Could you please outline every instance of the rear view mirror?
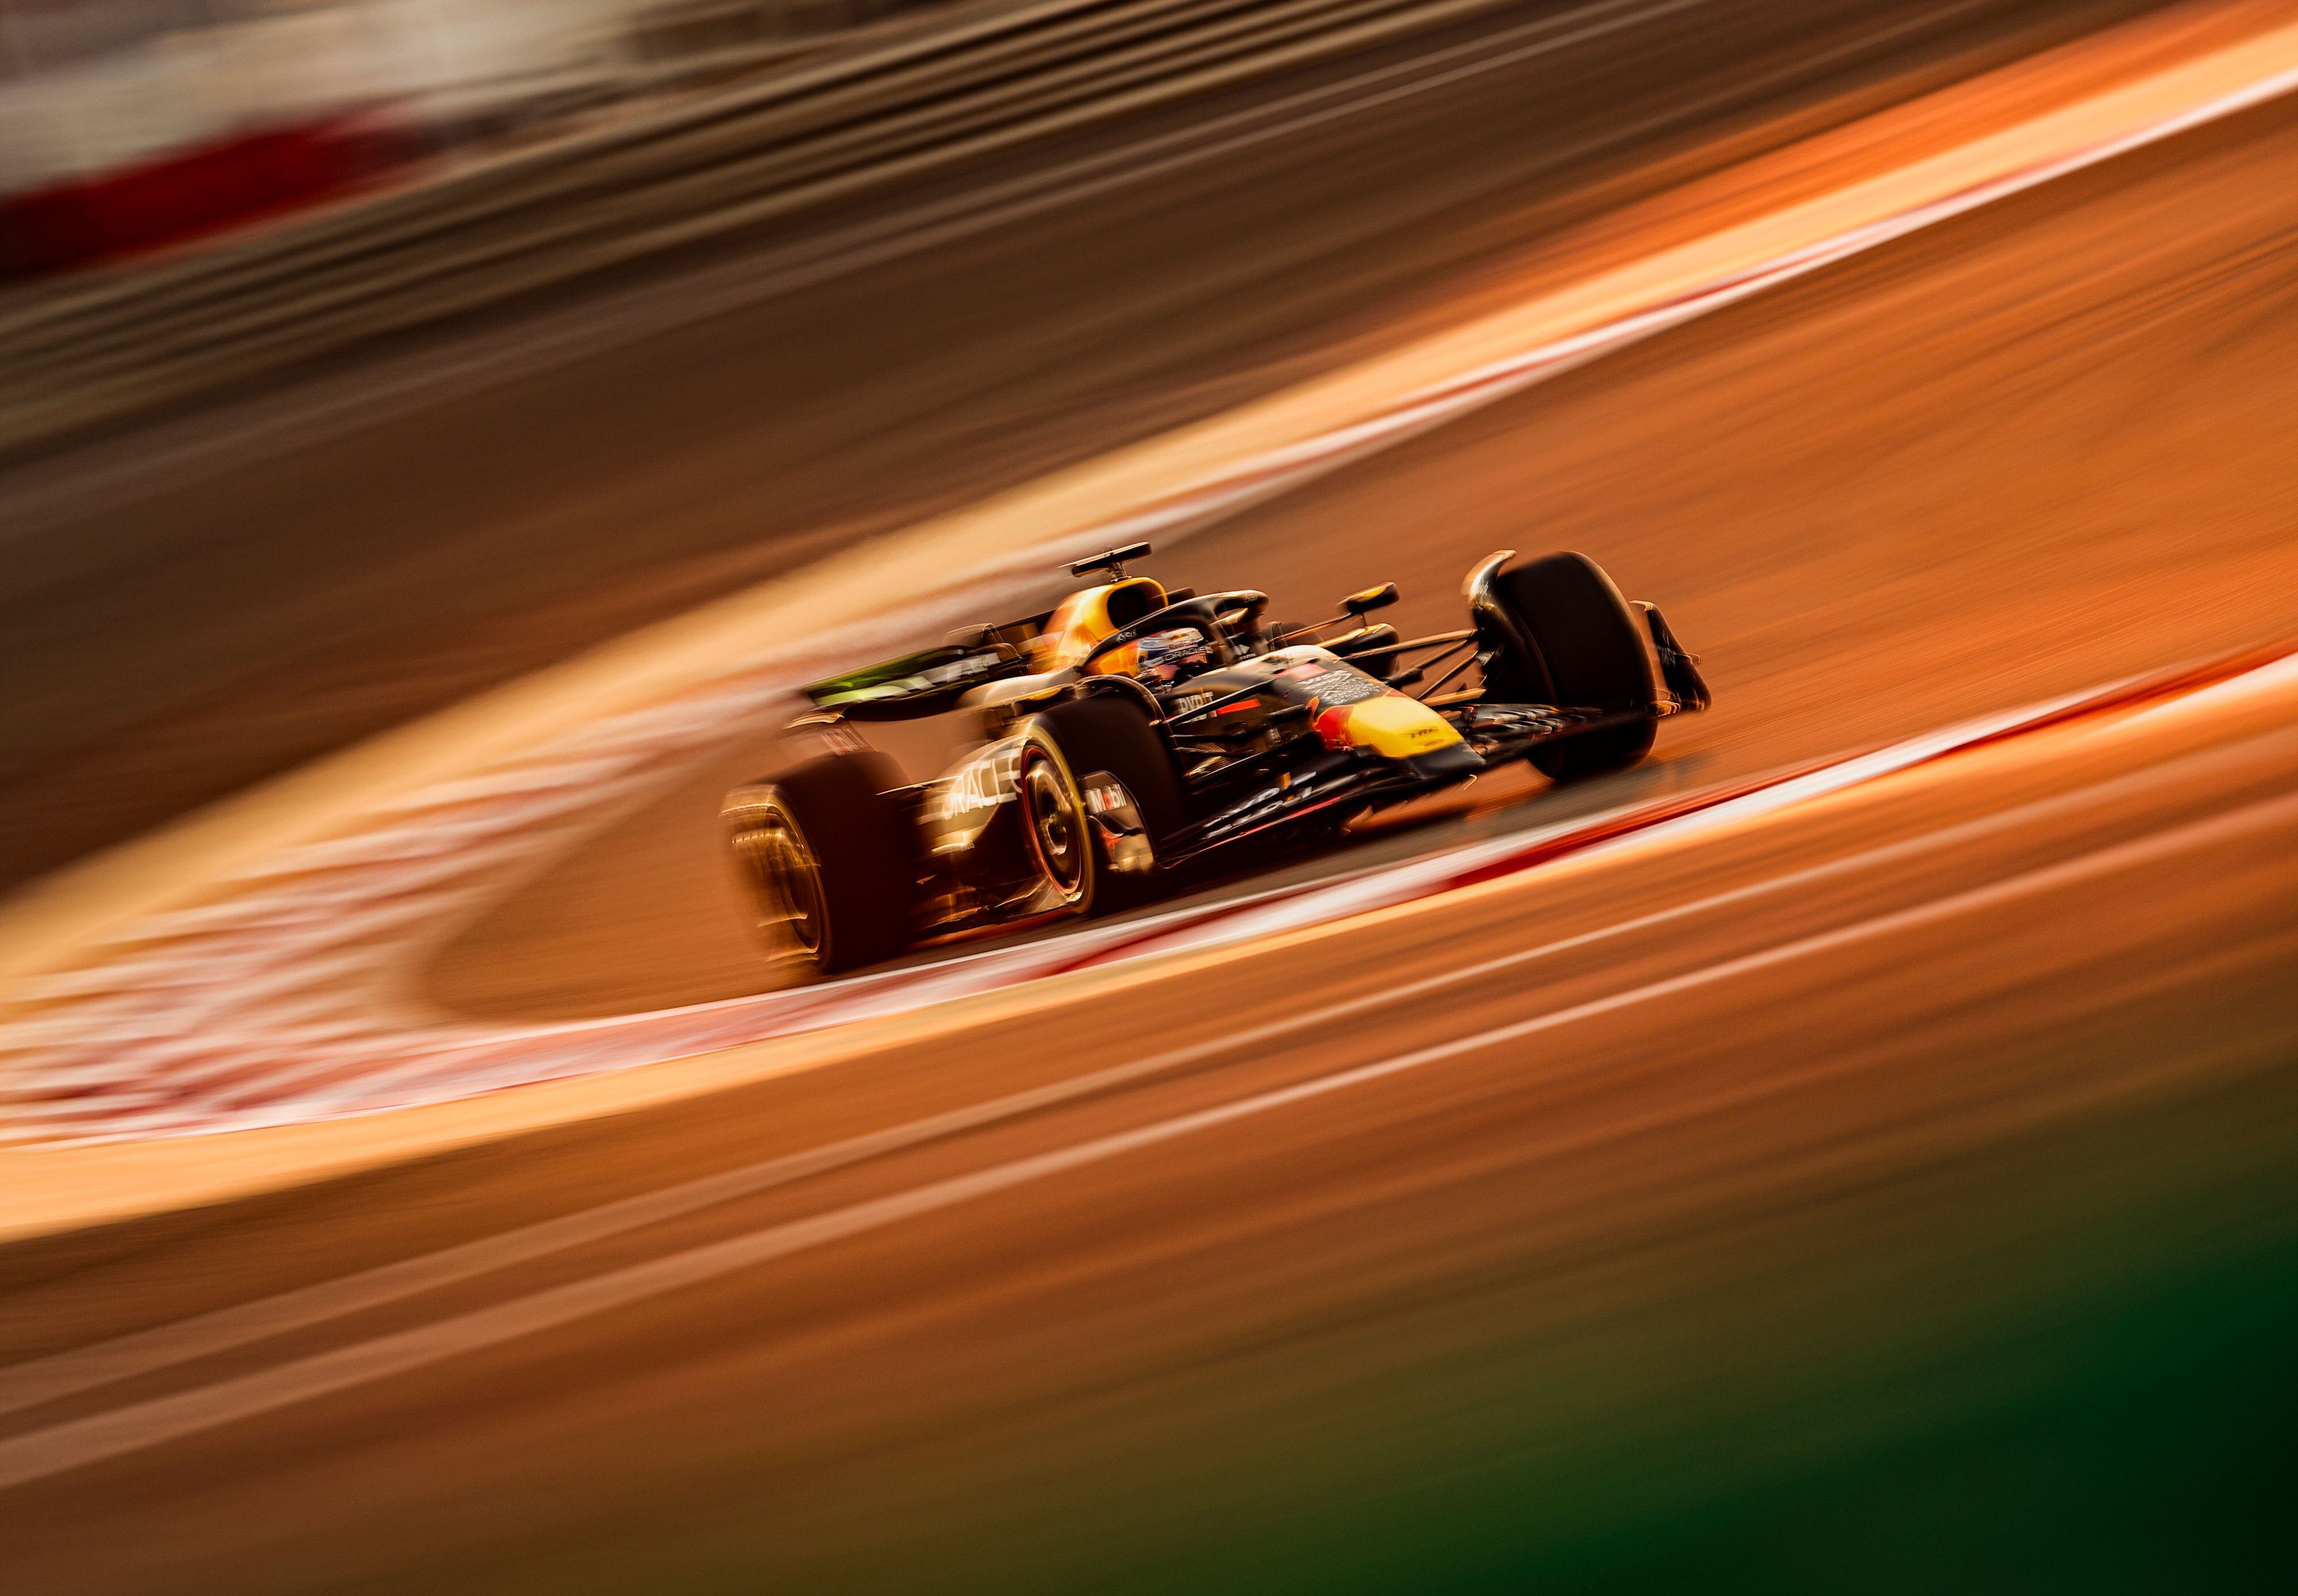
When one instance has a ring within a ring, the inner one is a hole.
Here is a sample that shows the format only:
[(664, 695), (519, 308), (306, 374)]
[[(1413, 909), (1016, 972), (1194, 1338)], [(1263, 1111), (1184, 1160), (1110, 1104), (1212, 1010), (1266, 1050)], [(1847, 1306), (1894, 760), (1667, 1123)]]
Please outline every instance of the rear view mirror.
[(1370, 611), (1399, 602), (1400, 595), (1394, 583), (1390, 583), (1356, 593), (1345, 600), (1343, 607), (1349, 613), (1360, 616)]

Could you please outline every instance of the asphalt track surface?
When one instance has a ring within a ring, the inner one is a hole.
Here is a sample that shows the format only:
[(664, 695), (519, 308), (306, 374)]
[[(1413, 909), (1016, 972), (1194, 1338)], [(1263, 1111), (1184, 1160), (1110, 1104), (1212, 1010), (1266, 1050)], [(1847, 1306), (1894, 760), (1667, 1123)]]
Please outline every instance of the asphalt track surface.
[[(23, 1590), (1148, 1588), (1663, 1587), (1937, 1588), (1981, 1565), (2011, 1586), (2272, 1587), (2271, 1503), (2286, 1499), (2298, 1115), (2298, 758), (2288, 687), (2025, 739), (1762, 825), (1486, 889), (1357, 927), (1168, 968), (1019, 1019), (954, 1029), (868, 1062), (284, 1196), (10, 1251), (10, 1354), (56, 1353), (737, 1168), (1054, 1082), (1114, 1053), (1186, 1055), (1165, 1074), (505, 1263), (0, 1415), (0, 1542)], [(1265, 585), (1289, 604), (1394, 576), (1414, 622), (1445, 624), (1459, 567), (1494, 546), (1581, 546), (1671, 611), (1723, 694), (1716, 715), (1666, 729), (1660, 763), (1579, 803), (1747, 773), (2298, 630), (2289, 419), (2298, 406), (2298, 112), (2270, 107), (1930, 233), (1507, 402), (1186, 544), (1173, 579)], [(471, 932), (430, 976), (434, 996), (492, 1013), (549, 1013), (755, 988), (692, 828), (709, 781), (631, 822)], [(1502, 816), (1558, 812), (1530, 781), (1476, 795)], [(383, 1377), (328, 1380), (412, 1336), (437, 1337)], [(581, 1310), (489, 1339), (540, 1302)]]

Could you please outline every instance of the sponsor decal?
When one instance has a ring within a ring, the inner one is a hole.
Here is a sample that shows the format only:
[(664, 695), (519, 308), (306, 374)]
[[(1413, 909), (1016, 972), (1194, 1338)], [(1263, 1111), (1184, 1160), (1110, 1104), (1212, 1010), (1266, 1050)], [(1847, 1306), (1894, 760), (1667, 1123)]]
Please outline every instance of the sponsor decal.
[(989, 811), (1013, 801), (1018, 745), (1011, 741), (986, 752), (930, 790), (922, 815), (926, 822), (955, 822)]
[(1332, 748), (1359, 747), (1389, 757), (1404, 757), (1459, 740), (1458, 730), (1408, 696), (1358, 677), (1358, 681), (1375, 689), (1373, 692), (1351, 694), (1351, 701), (1322, 707), (1313, 723), (1320, 738)]

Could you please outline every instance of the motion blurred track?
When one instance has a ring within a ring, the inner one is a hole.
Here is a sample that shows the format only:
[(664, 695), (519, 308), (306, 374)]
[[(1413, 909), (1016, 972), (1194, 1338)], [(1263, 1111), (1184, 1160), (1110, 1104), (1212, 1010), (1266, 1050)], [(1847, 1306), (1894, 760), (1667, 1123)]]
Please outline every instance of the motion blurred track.
[[(1760, 1519), (1777, 1482), (1843, 1474), (1983, 1404), (1958, 1383), (1974, 1369), (2029, 1405), (2089, 1390), (2074, 1362), (1981, 1355), (2113, 1318), (2207, 1269), (2289, 1257), (2298, 1058), (2298, 756), (2287, 682), (2062, 729), (1688, 846), (1517, 879), (1329, 935), (1152, 970), (1062, 1012), (960, 1021), (835, 1069), (270, 1199), (9, 1252), (16, 1353), (56, 1352), (387, 1263), (1052, 1082), (1142, 1038), (1205, 1055), (1154, 1080), (801, 1178), (268, 1335), (0, 1417), (6, 1458), (80, 1420), (213, 1393), (705, 1250), (813, 1226), (823, 1241), (590, 1313), (267, 1410), (254, 1405), (0, 1495), (0, 1536), (28, 1589), (392, 1589), (1370, 1587), (1513, 1572), (1646, 1567), (1618, 1549), (1719, 1500)], [(1434, 623), (1461, 566), (1494, 546), (1581, 546), (1668, 608), (1720, 688), (1717, 715), (1668, 730), (1661, 765), (1577, 799), (1589, 806), (1747, 774), (2298, 631), (2287, 418), (2298, 409), (2298, 113), (2271, 107), (1938, 230), (1497, 407), (1186, 544), (1170, 577), (1265, 585), (1290, 605), (1393, 576)], [(543, 1016), (717, 996), (756, 984), (702, 841), (716, 769), (619, 827), (467, 931), (430, 972), (432, 996), (480, 1013)], [(1529, 784), (1361, 854), (1411, 851), (1567, 812)], [(1835, 1507), (1845, 1538), (1808, 1555), (1856, 1584), (1858, 1527), (1890, 1532), (1889, 1484)], [(2191, 1542), (2144, 1540), (2138, 1517), (2094, 1526), (2123, 1571), (2190, 1567)], [(2231, 1382), (2293, 1321), (2231, 1315), (2215, 1353)], [(1388, 981), (1433, 983), (1409, 1002), (1326, 1016)], [(2157, 1448), (2166, 1474), (2192, 1464), (2175, 1428)], [(1444, 988), (1464, 968), (1518, 953), (1525, 962)], [(1221, 1043), (1243, 1025), (1289, 1028), (1244, 1048)]]
[[(1566, 1462), (1640, 1425), (1744, 1459), (1722, 1435), (1811, 1401), (1888, 1413), (1929, 1359), (2021, 1319), (2086, 1312), (2151, 1274), (2287, 1235), (2288, 1204), (2259, 1206), (2290, 1174), (2287, 969), (2298, 951), (2298, 674), (2286, 663), (2184, 698), (2146, 702), (1684, 844), (1518, 877), (1327, 935), (1163, 968), (1072, 1008), (949, 1028), (841, 1070), (426, 1167), (52, 1249), (49, 1283), (16, 1291), (17, 1326), (95, 1344), (91, 1385), (69, 1356), (10, 1371), (0, 1515), (34, 1588), (208, 1588), (343, 1584), (499, 1589), (505, 1559), (541, 1586), (709, 1582), (718, 1568), (897, 1588), (1063, 1588), (1126, 1562), (1193, 1584), (1241, 1551), (1330, 1541), (1341, 1563), (1379, 1521), (1336, 1522), (1323, 1493), (1371, 1493), (1385, 1518), (1421, 1469), (1491, 1468), (1509, 1434), (1540, 1449), (1506, 1472), (1545, 1507), (1499, 1521), (1440, 1508), (1472, 1547), (1527, 1559), (1612, 1517), (1665, 1515), (1684, 1482), (1610, 1500)], [(1062, 1081), (1094, 1034), (1158, 1038), (1169, 1063), (1126, 1085), (834, 1159), (805, 1154), (902, 1120)], [(143, 1337), (157, 1354), (113, 1360), (101, 1327), (169, 1324), (271, 1288), (342, 1278), (360, 1258), (408, 1258), (386, 1290), (296, 1295)], [(484, 1238), (581, 1200), (630, 1203), (630, 1219), (505, 1248)], [(664, 1171), (734, 1170), (700, 1206), (655, 1200)], [(125, 1510), (149, 1536), (91, 1555), (95, 1526)], [(475, 1270), (409, 1248), (493, 1246)], [(1156, 1527), (1177, 1510), (1202, 1519), (1178, 1547)], [(1286, 1016), (1269, 991), (1311, 996)]]
[[(1658, 598), (1732, 689), (1713, 715), (1667, 728), (1661, 764), (1590, 794), (1542, 798), (1528, 775), (1481, 784), (1469, 836), (1664, 790), (1736, 780), (2271, 638), (2298, 628), (2283, 419), (2298, 405), (2291, 351), (2292, 113), (2275, 107), (1969, 218), (1568, 376), (1191, 539), (1158, 567), (1178, 583), (1261, 587), (1302, 613), (1382, 579), (1404, 583), (1408, 631), (1457, 625), (1457, 574), (1497, 547), (1578, 547), (1599, 556), (1633, 594)], [(713, 848), (717, 795), (775, 758), (766, 748), (741, 749), (633, 815), (465, 932), (433, 971), (431, 993), (450, 1006), (508, 1018), (551, 1018), (725, 998), (756, 988), (756, 962)], [(1345, 869), (1448, 841), (1442, 829), (1327, 863)], [(942, 757), (934, 744), (894, 742), (922, 773)]]

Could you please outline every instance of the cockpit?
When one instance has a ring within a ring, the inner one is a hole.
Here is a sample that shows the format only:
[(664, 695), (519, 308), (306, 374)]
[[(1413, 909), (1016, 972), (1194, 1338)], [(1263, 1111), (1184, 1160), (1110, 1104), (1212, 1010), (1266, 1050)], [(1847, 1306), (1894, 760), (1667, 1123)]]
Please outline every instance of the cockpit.
[(1204, 632), (1194, 626), (1179, 626), (1143, 636), (1136, 645), (1135, 675), (1155, 689), (1177, 686), (1215, 665), (1212, 641)]

